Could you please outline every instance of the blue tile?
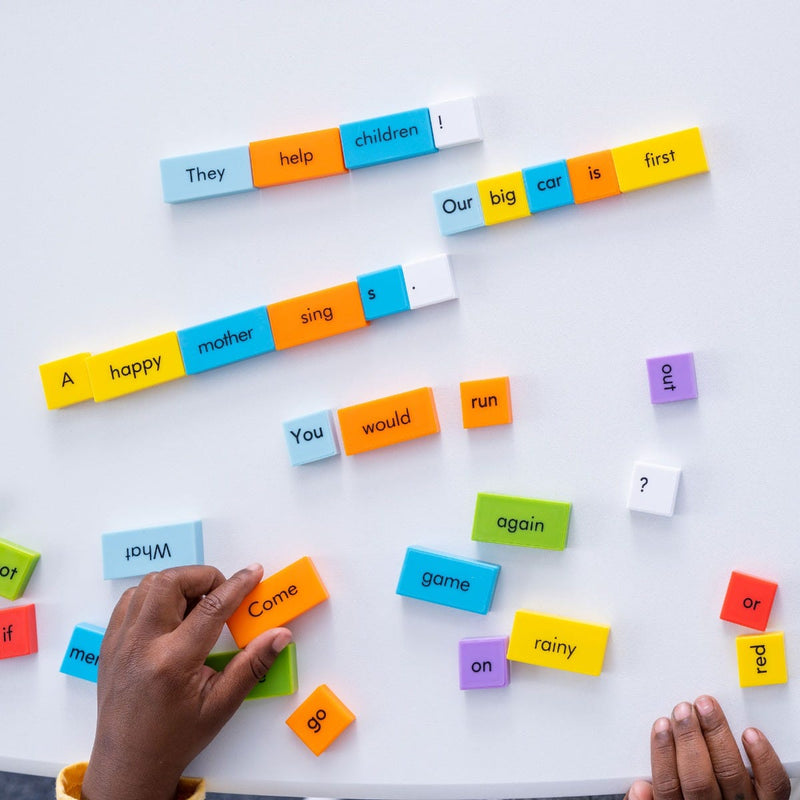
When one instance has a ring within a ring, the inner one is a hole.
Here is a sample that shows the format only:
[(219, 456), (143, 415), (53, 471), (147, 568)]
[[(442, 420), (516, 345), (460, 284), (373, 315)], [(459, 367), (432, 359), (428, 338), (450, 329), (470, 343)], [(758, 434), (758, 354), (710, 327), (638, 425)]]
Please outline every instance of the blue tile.
[(419, 548), (408, 547), (406, 553), (396, 593), (405, 596), (464, 610), (485, 614), (489, 611), (500, 569), (499, 565), (455, 557)]
[(332, 416), (330, 410), (325, 410), (302, 417), (290, 420), (283, 423), (284, 434), (289, 452), (291, 464), (297, 466), (325, 459), (339, 454), (339, 449), (332, 423)]
[(574, 200), (566, 162), (562, 160), (538, 166), (523, 169), (522, 173), (530, 211), (534, 213), (562, 206), (573, 204)]
[(248, 145), (202, 153), (161, 159), (160, 164), (164, 202), (177, 203), (250, 191), (254, 190)]
[(340, 132), (345, 163), (347, 169), (355, 169), (428, 154), (436, 152), (428, 109), (422, 108), (399, 113), (341, 125)]
[(98, 663), (100, 656), (100, 650), (105, 629), (86, 623), (79, 623), (75, 628), (66, 650), (60, 669), (62, 673), (96, 683), (98, 675)]
[(434, 192), (433, 198), (440, 230), (443, 235), (449, 235), (485, 226), (485, 223), (476, 182)]
[(195, 374), (275, 350), (275, 345), (266, 308), (262, 306), (254, 309), (178, 331), (177, 333), (186, 374)]
[(357, 281), (366, 320), (369, 321), (392, 314), (409, 310), (410, 306), (405, 284), (405, 280), (402, 267), (398, 265), (390, 268), (358, 276)]
[(110, 579), (139, 576), (154, 571), (177, 566), (203, 564), (204, 554), (203, 549), (202, 522), (196, 521), (165, 526), (108, 533), (102, 534), (103, 569), (104, 579)]

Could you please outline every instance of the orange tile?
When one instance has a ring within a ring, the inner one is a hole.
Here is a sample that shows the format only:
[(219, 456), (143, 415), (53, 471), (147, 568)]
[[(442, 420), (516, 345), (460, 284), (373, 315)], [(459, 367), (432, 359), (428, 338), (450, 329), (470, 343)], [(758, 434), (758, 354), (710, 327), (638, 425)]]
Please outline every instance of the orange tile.
[(352, 455), (403, 442), (439, 432), (439, 424), (432, 389), (426, 387), (340, 409), (338, 415), (342, 444), (347, 455)]
[(330, 689), (326, 684), (322, 684), (287, 718), (286, 723), (317, 757), (357, 718)]
[(583, 203), (619, 194), (620, 190), (611, 151), (605, 150), (567, 160), (567, 167), (575, 203)]
[(508, 377), (495, 378), (461, 382), (460, 387), (462, 411), (463, 428), (471, 428), (507, 424), (512, 422), (510, 387)]
[(267, 310), (276, 348), (280, 350), (364, 327), (368, 324), (365, 318), (357, 282), (349, 283), (268, 305)]
[(323, 130), (252, 142), (249, 146), (253, 181), (254, 186), (261, 188), (319, 178), (347, 172), (344, 163), (338, 127)]
[(237, 645), (241, 649), (259, 634), (272, 628), (281, 626), (322, 602), (328, 599), (329, 595), (309, 557), (303, 557), (282, 570), (263, 580), (244, 600), (227, 622), (230, 631)]

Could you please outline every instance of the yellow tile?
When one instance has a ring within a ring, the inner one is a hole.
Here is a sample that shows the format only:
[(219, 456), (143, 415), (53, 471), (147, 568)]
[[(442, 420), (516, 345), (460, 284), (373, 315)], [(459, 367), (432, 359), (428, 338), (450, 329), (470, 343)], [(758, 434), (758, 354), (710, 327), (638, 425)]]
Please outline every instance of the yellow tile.
[(515, 613), (507, 656), (509, 660), (518, 661), (530, 664), (592, 675), (600, 675), (610, 628), (606, 626), (555, 617), (525, 610), (520, 610)]
[(154, 386), (185, 376), (185, 371), (176, 332), (171, 332), (92, 356), (86, 362), (95, 401), (100, 402)]
[(81, 353), (40, 365), (39, 369), (48, 409), (56, 409), (92, 399), (93, 394), (86, 363), (91, 353)]
[(763, 634), (743, 635), (736, 637), (737, 654), (740, 686), (747, 687), (786, 683), (788, 679), (785, 652), (783, 631)]
[(695, 127), (616, 148), (611, 151), (621, 192), (627, 192), (701, 173), (708, 172), (708, 167), (699, 128)]
[(477, 187), (486, 226), (517, 219), (530, 215), (522, 172), (521, 171), (483, 180), (477, 182)]
[(504, 377), (460, 382), (463, 428), (471, 428), (507, 424), (512, 423), (512, 416), (509, 377)]

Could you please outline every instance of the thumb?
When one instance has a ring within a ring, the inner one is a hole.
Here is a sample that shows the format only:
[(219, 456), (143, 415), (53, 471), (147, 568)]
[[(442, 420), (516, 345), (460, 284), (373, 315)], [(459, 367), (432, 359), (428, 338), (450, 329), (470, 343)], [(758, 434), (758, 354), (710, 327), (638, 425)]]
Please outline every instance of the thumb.
[(636, 780), (631, 786), (624, 800), (653, 800), (653, 789), (651, 784), (647, 781), (641, 780)]

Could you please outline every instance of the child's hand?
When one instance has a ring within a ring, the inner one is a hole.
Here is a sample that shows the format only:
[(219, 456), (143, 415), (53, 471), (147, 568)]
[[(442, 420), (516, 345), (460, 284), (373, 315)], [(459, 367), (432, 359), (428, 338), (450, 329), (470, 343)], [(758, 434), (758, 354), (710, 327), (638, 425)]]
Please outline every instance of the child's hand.
[(790, 783), (786, 772), (771, 745), (764, 735), (755, 728), (746, 728), (741, 739), (752, 767), (752, 779), (745, 766), (722, 709), (714, 698), (702, 695), (694, 704), (681, 703), (674, 708), (671, 719), (661, 718), (654, 723), (651, 735), (652, 783), (636, 780), (629, 790), (625, 800), (788, 800), (790, 793)]
[(84, 800), (173, 799), (180, 775), (189, 763), (216, 735), (292, 637), (288, 629), (276, 628), (257, 637), (219, 673), (203, 664), (225, 623), (264, 574), (260, 565), (253, 565), (235, 574), (228, 581), (215, 567), (197, 566), (177, 568), (147, 575), (137, 588), (125, 591), (113, 613), (103, 640), (99, 662), (97, 730), (94, 745), (82, 788)]

